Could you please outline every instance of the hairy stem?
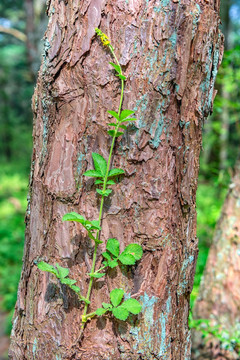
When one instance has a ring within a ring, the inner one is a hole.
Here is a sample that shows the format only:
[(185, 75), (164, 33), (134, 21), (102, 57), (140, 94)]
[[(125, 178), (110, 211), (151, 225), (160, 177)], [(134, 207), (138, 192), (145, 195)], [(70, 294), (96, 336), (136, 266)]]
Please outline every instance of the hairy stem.
[[(106, 189), (108, 177), (109, 172), (115, 143), (117, 133), (119, 129), (120, 122), (117, 119), (117, 125), (115, 128), (115, 132), (112, 141), (107, 164), (107, 168), (104, 180), (102, 191), (104, 192)], [(97, 254), (98, 245), (99, 245), (98, 241), (100, 237), (100, 231), (98, 230), (96, 235), (96, 239), (93, 257), (91, 272), (92, 275), (95, 271), (95, 269)], [(124, 80), (121, 79), (121, 94), (118, 111), (118, 115), (120, 116), (122, 106), (124, 91)], [(99, 223), (101, 226), (103, 212), (104, 196), (104, 194), (101, 198), (100, 208), (99, 213)], [(86, 299), (89, 302), (90, 297), (94, 278), (91, 275)], [(108, 46), (116, 62), (119, 66), (121, 70), (121, 74), (122, 74), (122, 70), (118, 60), (115, 54), (113, 47), (110, 45)], [(83, 311), (82, 319), (86, 319), (87, 316), (88, 318), (87, 312), (88, 308), (88, 304), (89, 303), (85, 302), (84, 313)], [(84, 328), (85, 324), (85, 322), (83, 322), (82, 326), (82, 330)]]

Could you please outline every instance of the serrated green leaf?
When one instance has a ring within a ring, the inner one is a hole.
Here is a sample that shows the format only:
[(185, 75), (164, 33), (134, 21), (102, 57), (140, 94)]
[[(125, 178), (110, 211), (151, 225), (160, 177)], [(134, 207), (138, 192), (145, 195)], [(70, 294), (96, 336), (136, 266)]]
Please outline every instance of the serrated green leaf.
[[(94, 237), (92, 233), (90, 233), (89, 233), (89, 237), (93, 240), (94, 240), (96, 244), (101, 244), (104, 242), (99, 239), (96, 239), (96, 237)], [(91, 234), (91, 237), (90, 235)]]
[(106, 249), (112, 254), (116, 257), (118, 257), (119, 253), (120, 253), (119, 246), (119, 242), (118, 240), (114, 238), (110, 238), (110, 240), (109, 238), (106, 245)]
[(119, 305), (124, 295), (124, 291), (123, 289), (119, 289), (117, 288), (115, 289), (110, 292), (110, 298), (112, 303), (115, 307)]
[(108, 130), (108, 134), (113, 137), (115, 136), (115, 130)]
[(74, 221), (78, 222), (82, 224), (85, 223), (86, 219), (81, 215), (75, 212), (71, 212), (66, 214), (62, 217), (62, 221)]
[(59, 278), (59, 275), (57, 271), (54, 267), (55, 266), (50, 265), (47, 263), (43, 261), (42, 261), (38, 263), (37, 266), (40, 270), (52, 273), (53, 274), (58, 278)]
[(109, 123), (106, 125), (111, 126), (117, 127), (117, 124), (115, 123)]
[(108, 310), (107, 309), (99, 308), (96, 310), (96, 315), (101, 316), (105, 314)]
[(88, 231), (88, 235), (90, 238), (91, 239), (95, 241), (96, 241), (96, 238), (91, 231)]
[(67, 268), (62, 267), (57, 263), (56, 262), (56, 267), (57, 269), (61, 280), (68, 276), (69, 274), (69, 269)]
[(101, 173), (102, 177), (104, 177), (106, 173), (107, 167), (107, 163), (106, 161), (100, 154), (96, 153), (92, 153), (92, 156), (94, 164), (95, 170), (99, 173)]
[(132, 121), (136, 121), (139, 119), (135, 118), (126, 118), (128, 119), (121, 120), (121, 124), (123, 122)]
[(118, 266), (118, 264), (117, 260), (113, 260), (108, 262), (108, 266), (111, 268), (114, 268)]
[(115, 136), (118, 137), (124, 134), (123, 132), (117, 132)]
[(131, 313), (135, 315), (139, 314), (141, 311), (142, 307), (140, 303), (135, 299), (129, 298), (131, 299), (128, 299), (121, 304), (122, 308), (123, 307)]
[(126, 80), (126, 77), (123, 75), (121, 74), (117, 74), (119, 75), (115, 75), (117, 76), (122, 80)]
[(119, 127), (125, 129), (126, 131), (127, 127), (127, 126), (121, 124), (120, 126), (119, 124)]
[(124, 174), (124, 170), (119, 168), (114, 168), (110, 170), (108, 174), (108, 177), (120, 175)]
[(140, 260), (143, 254), (143, 250), (141, 246), (139, 244), (131, 243), (133, 244), (129, 244), (124, 250), (124, 253), (131, 254), (135, 259), (136, 260)]
[(119, 116), (117, 112), (110, 110), (106, 112), (108, 112), (108, 113), (118, 120), (119, 120)]
[(119, 257), (120, 262), (125, 265), (133, 265), (137, 262), (136, 261), (133, 255), (123, 252), (122, 252)]
[(115, 70), (119, 73), (121, 72), (121, 70), (120, 66), (111, 62), (108, 63), (113, 66)]
[(120, 121), (124, 120), (126, 118), (134, 113), (136, 111), (129, 110), (125, 109), (127, 110), (123, 110), (120, 115)]
[(109, 194), (113, 191), (111, 189), (107, 189), (104, 191), (100, 189), (96, 189), (96, 192), (100, 194), (101, 196), (105, 196), (105, 197), (109, 196)]
[(105, 182), (99, 179), (98, 178), (95, 182), (95, 185), (102, 184)]
[(103, 190), (99, 189), (96, 189), (96, 192), (102, 196), (104, 195), (104, 194)]
[(115, 308), (113, 308), (112, 312), (115, 317), (120, 320), (124, 321), (128, 318), (129, 314), (128, 310), (121, 306)]
[(70, 287), (74, 292), (79, 293), (80, 293), (80, 288), (79, 287), (75, 285), (71, 285)]
[(114, 180), (108, 180), (106, 184), (109, 185), (115, 185), (116, 184)]
[(108, 303), (103, 302), (102, 305), (104, 309), (112, 309), (112, 305)]
[(77, 281), (69, 278), (62, 278), (61, 281), (62, 284), (65, 284), (71, 286), (75, 284), (76, 282)]
[(102, 255), (103, 257), (110, 261), (111, 261), (111, 257), (109, 253), (107, 252), (103, 252)]
[(83, 174), (84, 176), (93, 177), (101, 177), (101, 178), (103, 177), (101, 173), (95, 170), (88, 170), (84, 173)]
[(106, 273), (94, 273), (92, 274), (88, 273), (89, 276), (95, 278), (100, 278), (106, 275), (104, 274)]
[(107, 261), (104, 261), (102, 262), (104, 266), (108, 266), (108, 265)]
[(89, 223), (91, 223), (91, 228), (94, 229), (101, 230), (101, 226), (99, 224), (99, 220), (93, 220)]

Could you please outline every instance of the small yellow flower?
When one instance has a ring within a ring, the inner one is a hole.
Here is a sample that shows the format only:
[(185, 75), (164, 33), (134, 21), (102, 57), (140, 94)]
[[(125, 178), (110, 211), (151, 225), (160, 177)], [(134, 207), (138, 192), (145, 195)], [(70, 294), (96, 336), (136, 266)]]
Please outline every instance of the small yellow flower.
[(96, 28), (95, 30), (97, 34), (100, 38), (104, 46), (108, 46), (110, 43), (108, 36), (101, 31), (100, 29)]

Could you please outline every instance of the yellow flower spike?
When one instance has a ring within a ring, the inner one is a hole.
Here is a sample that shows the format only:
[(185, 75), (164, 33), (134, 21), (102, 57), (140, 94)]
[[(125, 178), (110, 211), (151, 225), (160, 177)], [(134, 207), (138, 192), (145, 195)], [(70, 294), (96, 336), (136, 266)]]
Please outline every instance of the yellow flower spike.
[(104, 46), (108, 46), (110, 44), (109, 37), (100, 30), (101, 29), (96, 28), (95, 31), (96, 33), (100, 38)]

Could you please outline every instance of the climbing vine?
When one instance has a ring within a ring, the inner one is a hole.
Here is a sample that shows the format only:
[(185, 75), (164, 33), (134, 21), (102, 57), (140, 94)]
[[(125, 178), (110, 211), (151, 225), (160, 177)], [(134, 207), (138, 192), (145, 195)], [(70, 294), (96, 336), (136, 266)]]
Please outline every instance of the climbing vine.
[(119, 241), (115, 238), (111, 238), (107, 240), (105, 251), (101, 253), (102, 259), (102, 264), (100, 268), (96, 269), (97, 252), (99, 245), (103, 243), (101, 239), (101, 228), (104, 200), (110, 195), (112, 191), (111, 187), (116, 184), (116, 179), (124, 175), (124, 170), (120, 168), (111, 168), (113, 154), (115, 142), (117, 137), (121, 136), (126, 128), (126, 124), (130, 121), (135, 121), (138, 119), (131, 117), (135, 111), (126, 109), (122, 110), (122, 106), (124, 93), (124, 82), (126, 78), (123, 74), (121, 66), (115, 54), (115, 51), (108, 38), (100, 29), (96, 28), (96, 33), (100, 38), (103, 45), (109, 49), (115, 61), (108, 63), (115, 69), (115, 74), (119, 79), (121, 83), (121, 93), (118, 111), (109, 110), (108, 112), (114, 120), (108, 124), (109, 128), (108, 133), (112, 138), (112, 141), (107, 162), (99, 153), (92, 153), (94, 169), (86, 171), (83, 176), (95, 178), (96, 192), (96, 196), (100, 196), (100, 207), (98, 220), (87, 220), (80, 214), (73, 212), (65, 214), (62, 219), (64, 221), (72, 221), (80, 223), (87, 231), (89, 238), (94, 242), (94, 249), (92, 263), (91, 272), (87, 274), (89, 277), (89, 282), (87, 294), (83, 295), (79, 286), (76, 285), (77, 281), (69, 277), (69, 269), (62, 267), (58, 264), (54, 266), (44, 261), (40, 261), (37, 265), (40, 270), (54, 274), (61, 284), (67, 285), (70, 289), (76, 293), (80, 301), (84, 303), (84, 308), (82, 316), (82, 324), (81, 329), (83, 330), (87, 321), (96, 316), (102, 316), (109, 313), (116, 318), (125, 321), (130, 314), (138, 315), (141, 310), (141, 305), (136, 299), (130, 298), (124, 300), (124, 290), (120, 288), (116, 288), (110, 292), (110, 303), (103, 302), (101, 307), (92, 312), (88, 312), (88, 309), (91, 304), (91, 299), (93, 280), (107, 276), (109, 267), (111, 269), (121, 265), (131, 266), (141, 259), (143, 252), (142, 248), (139, 244), (133, 243), (126, 246), (121, 254)]

